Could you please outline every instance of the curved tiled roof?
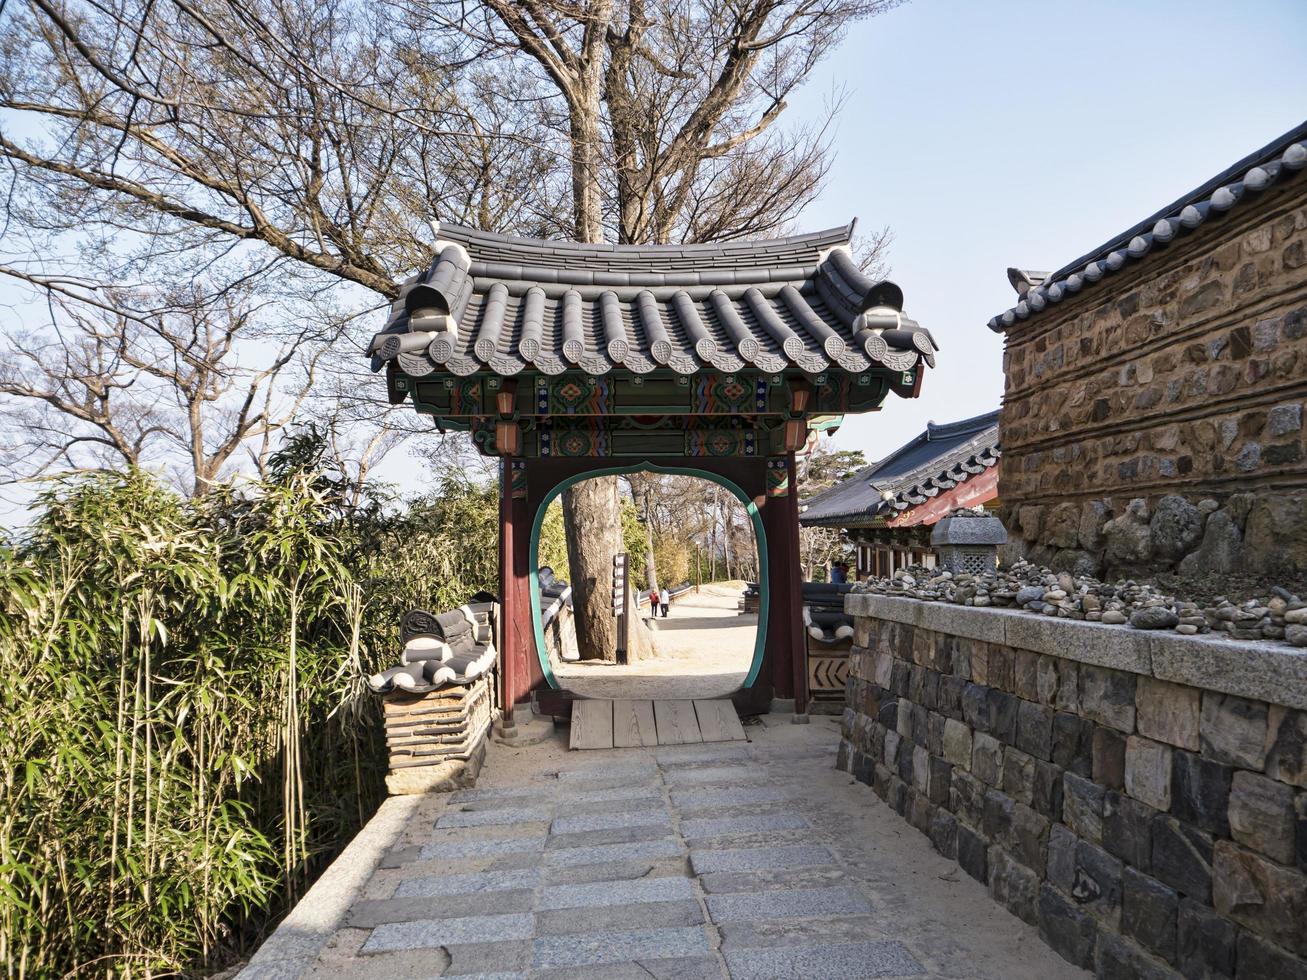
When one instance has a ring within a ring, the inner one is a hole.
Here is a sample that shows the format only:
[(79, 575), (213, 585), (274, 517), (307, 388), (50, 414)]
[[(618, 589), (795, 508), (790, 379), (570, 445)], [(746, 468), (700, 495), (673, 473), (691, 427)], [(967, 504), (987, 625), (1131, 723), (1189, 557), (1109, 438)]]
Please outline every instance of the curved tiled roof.
[(428, 271), (404, 284), (386, 325), (369, 346), (375, 370), (392, 359), (405, 374), (419, 378), (439, 371), (464, 376), (483, 371), (508, 376), (528, 368), (552, 375), (574, 368), (596, 375), (620, 367), (643, 374), (660, 367), (691, 375), (706, 365), (729, 373), (751, 366), (771, 374), (793, 367), (815, 374), (834, 366), (856, 374), (878, 365), (893, 371), (910, 371), (923, 359), (933, 366), (936, 346), (930, 333), (902, 314), (902, 292), (892, 282), (871, 280), (860, 271), (847, 248), (853, 224), (841, 228), (773, 240), (678, 246), (629, 246), (520, 239), (452, 225), (439, 225), (438, 255)]
[(805, 501), (798, 520), (802, 526), (854, 527), (885, 519), (923, 503), (996, 465), (1001, 455), (999, 447), (999, 412), (995, 412), (947, 424), (928, 423), (927, 429), (886, 458), (863, 469), (847, 480)]
[(1307, 167), (1307, 122), (1244, 158), (1200, 186), (1093, 251), (1073, 261), (1023, 292), (1021, 302), (988, 321), (991, 330), (1001, 332), (1134, 262), (1140, 260), (1234, 208), (1256, 199), (1257, 194), (1277, 181), (1291, 178)]

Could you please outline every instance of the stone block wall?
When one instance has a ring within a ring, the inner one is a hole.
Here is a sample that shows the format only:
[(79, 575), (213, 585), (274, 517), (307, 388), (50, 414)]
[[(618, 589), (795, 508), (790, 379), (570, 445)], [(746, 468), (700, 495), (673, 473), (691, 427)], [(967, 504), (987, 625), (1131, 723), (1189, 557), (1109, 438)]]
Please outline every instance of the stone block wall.
[(1278, 646), (1132, 631), (1092, 624), (874, 595), (852, 595), (846, 600), (856, 628), (838, 764), (874, 791), (1010, 911), (1038, 928), (1043, 939), (1065, 958), (1103, 978), (1307, 978), (1307, 657)]
[(1061, 570), (1131, 575), (1177, 568), (1192, 555), (1186, 572), (1307, 572), (1307, 258), (1307, 177), (1293, 177), (1190, 234), (1011, 327), (1006, 336), (1001, 475), (1002, 516), (1014, 539), (1010, 549)]

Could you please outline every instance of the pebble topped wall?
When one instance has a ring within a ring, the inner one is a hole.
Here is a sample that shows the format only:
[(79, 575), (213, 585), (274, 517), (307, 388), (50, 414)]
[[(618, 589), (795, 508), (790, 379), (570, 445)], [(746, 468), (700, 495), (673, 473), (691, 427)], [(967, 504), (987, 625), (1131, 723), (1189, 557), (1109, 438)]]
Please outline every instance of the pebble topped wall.
[[(1294, 177), (1187, 236), (1006, 330), (1005, 392), (1002, 410), (1002, 514), (1016, 550), (1060, 570), (1129, 575), (1149, 570), (1176, 569), (1186, 573), (1307, 571), (1307, 429), (1304, 425), (1307, 370), (1307, 178)], [(1173, 499), (1158, 515), (1158, 503), (1169, 494)]]
[(1063, 957), (1103, 978), (1307, 978), (1307, 656), (1281, 646), (1134, 631), (1093, 624), (864, 594), (846, 599), (856, 627), (838, 764), (874, 791), (1010, 911), (1038, 928), (1043, 939)]

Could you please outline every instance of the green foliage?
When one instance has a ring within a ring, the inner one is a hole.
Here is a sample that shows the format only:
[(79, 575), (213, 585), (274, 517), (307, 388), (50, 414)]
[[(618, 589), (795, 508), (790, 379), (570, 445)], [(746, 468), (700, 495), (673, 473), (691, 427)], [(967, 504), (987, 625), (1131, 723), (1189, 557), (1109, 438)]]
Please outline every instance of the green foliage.
[(394, 517), (321, 466), (309, 439), (282, 456), (268, 484), (218, 490), (195, 502), (185, 502), (143, 475), (95, 476), (59, 485), (44, 497), (42, 516), (24, 539), (0, 551), (0, 960), (9, 976), (135, 975), (212, 970), (249, 950), (368, 818), (384, 796), (385, 756), (375, 700), (363, 685), (365, 676), (395, 660), (397, 616), (412, 605), (447, 608), (479, 589), (496, 587), (496, 489), (448, 477), (435, 493)]
[(654, 542), (654, 555), (659, 584), (670, 587), (689, 581), (692, 575), (690, 546), (683, 536), (675, 535), (657, 535)]
[(630, 557), (632, 568), (642, 567), (647, 547), (646, 531), (633, 501), (626, 497), (622, 497), (620, 503), (620, 514), (622, 529), (622, 548)]

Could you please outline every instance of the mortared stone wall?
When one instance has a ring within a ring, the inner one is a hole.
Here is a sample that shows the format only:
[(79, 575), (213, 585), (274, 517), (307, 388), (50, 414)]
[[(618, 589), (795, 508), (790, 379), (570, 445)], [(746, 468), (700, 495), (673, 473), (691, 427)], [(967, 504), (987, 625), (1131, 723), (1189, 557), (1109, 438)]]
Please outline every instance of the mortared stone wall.
[(845, 601), (856, 625), (837, 764), (871, 789), (1009, 910), (1038, 928), (1043, 939), (1066, 959), (1103, 977), (1174, 977), (1283, 978), (1307, 976), (1307, 657), (1281, 646), (1119, 629), (1097, 624), (857, 593)]
[(1013, 537), (1005, 557), (1025, 556), (1060, 570), (1125, 577), (1174, 570), (1195, 575), (1243, 571), (1271, 576), (1307, 572), (1307, 270), (1307, 177), (1294, 177), (1152, 253), (1007, 329), (1000, 482), (1004, 521)]

